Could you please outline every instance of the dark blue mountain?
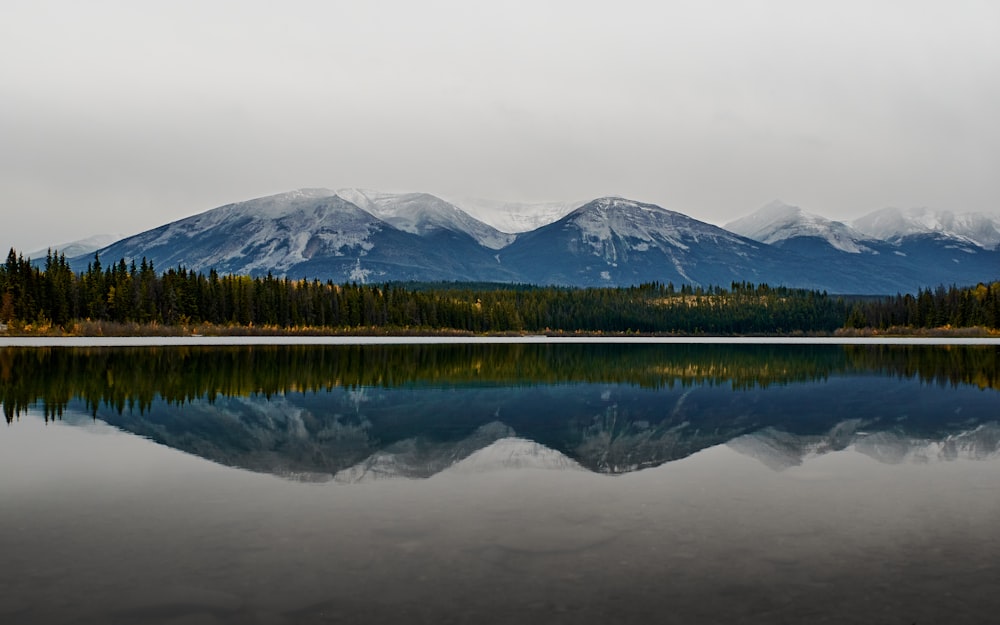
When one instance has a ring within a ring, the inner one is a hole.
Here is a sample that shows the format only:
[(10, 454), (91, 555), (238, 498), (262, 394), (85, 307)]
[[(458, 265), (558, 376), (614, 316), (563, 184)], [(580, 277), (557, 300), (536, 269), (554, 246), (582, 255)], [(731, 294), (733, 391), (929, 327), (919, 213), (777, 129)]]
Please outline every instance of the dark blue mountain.
[[(432, 281), (513, 280), (513, 276), (498, 268), (493, 252), (460, 228), (434, 227), (421, 235), (399, 229), (331, 192), (320, 189), (308, 189), (224, 206), (121, 240), (99, 251), (103, 258), (113, 260), (122, 258), (139, 262), (144, 256), (160, 269), (181, 265), (195, 271), (259, 275), (270, 273), (279, 276), (331, 279), (336, 282), (413, 280)], [(82, 265), (89, 257), (79, 257), (75, 264)]]
[(608, 286), (656, 281), (680, 284), (728, 284), (734, 280), (764, 281), (780, 276), (783, 282), (791, 273), (780, 263), (784, 255), (768, 246), (678, 213), (655, 206), (620, 198), (602, 198), (588, 203), (556, 222), (520, 236), (499, 254), (500, 262), (533, 283), (584, 286)]
[[(856, 221), (866, 227), (865, 231), (803, 211), (799, 208), (774, 201), (748, 216), (726, 224), (726, 228), (758, 241), (807, 258), (811, 264), (822, 267), (828, 281), (837, 281), (841, 288), (832, 289), (840, 292), (867, 293), (915, 292), (919, 288), (947, 284), (967, 285), (1000, 278), (1000, 252), (994, 248), (995, 232), (985, 216), (973, 214), (955, 217), (943, 212), (935, 213), (932, 220), (923, 210), (914, 212), (927, 224), (915, 219), (903, 219), (908, 214), (897, 210), (879, 211)], [(876, 231), (887, 235), (882, 239), (871, 233)]]
[[(555, 222), (519, 235), (505, 234), (472, 217), (454, 205), (430, 195), (308, 189), (227, 205), (119, 241), (99, 251), (103, 262), (151, 260), (160, 271), (180, 265), (195, 271), (326, 279), (336, 282), (437, 281), (466, 281), (577, 286), (626, 286), (649, 282), (728, 286), (733, 280), (857, 294), (895, 294), (943, 284), (968, 285), (1000, 278), (1000, 251), (986, 249), (967, 238), (943, 233), (917, 233), (881, 241), (840, 223), (802, 213), (800, 209), (776, 203), (730, 226), (746, 236), (652, 205), (621, 198), (601, 198), (585, 204)], [(83, 270), (94, 255), (86, 254), (70, 260), (76, 269)]]

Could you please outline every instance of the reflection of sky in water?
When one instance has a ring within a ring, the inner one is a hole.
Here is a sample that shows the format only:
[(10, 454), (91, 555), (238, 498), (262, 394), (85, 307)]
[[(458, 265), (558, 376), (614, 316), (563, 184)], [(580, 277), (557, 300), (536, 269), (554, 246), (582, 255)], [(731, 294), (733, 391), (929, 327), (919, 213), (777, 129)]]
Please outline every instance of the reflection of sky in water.
[(547, 384), (416, 383), (226, 397), (173, 404), (156, 399), (146, 411), (100, 407), (96, 422), (72, 401), (65, 420), (46, 423), (37, 409), (0, 430), (0, 552), (7, 576), (0, 598), (0, 623), (279, 623), (380, 622), (575, 623), (598, 622), (759, 623), (985, 623), (996, 619), (1000, 553), (1000, 392), (971, 385), (921, 382), (918, 377), (833, 371), (829, 374), (772, 378), (768, 385), (734, 385), (722, 378), (656, 386), (622, 383), (612, 376)]
[(618, 476), (601, 475), (571, 467), (502, 469), (503, 462), (462, 462), (427, 479), (376, 481), (360, 485), (299, 483), (221, 466), (78, 417), (81, 427), (29, 415), (0, 434), (0, 549), (9, 575), (0, 603), (3, 622), (132, 623), (137, 622), (308, 623), (442, 620), (444, 614), (469, 622), (663, 622), (838, 622), (988, 623), (998, 605), (994, 590), (1000, 579), (1000, 462), (996, 460), (885, 464), (850, 448), (814, 456), (778, 471), (723, 444), (655, 468)]

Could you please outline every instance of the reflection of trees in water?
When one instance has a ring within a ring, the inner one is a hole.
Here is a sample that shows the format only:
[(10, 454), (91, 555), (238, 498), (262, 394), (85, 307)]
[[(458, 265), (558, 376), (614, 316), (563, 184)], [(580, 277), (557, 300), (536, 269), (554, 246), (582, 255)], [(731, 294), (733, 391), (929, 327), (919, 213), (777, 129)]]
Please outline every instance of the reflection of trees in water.
[(948, 384), (954, 386), (966, 384), (985, 389), (1000, 389), (1000, 346), (925, 346), (847, 345), (844, 349), (853, 369), (904, 378), (918, 378), (927, 383)]
[[(701, 345), (515, 345), (303, 346), (0, 350), (0, 396), (9, 422), (27, 407), (41, 403), (48, 417), (82, 405), (111, 425), (216, 462), (303, 479), (369, 480), (382, 476), (427, 477), (505, 436), (519, 436), (553, 449), (595, 472), (620, 473), (656, 466), (735, 439), (753, 454), (779, 464), (825, 448), (848, 444), (835, 435), (845, 418), (861, 418), (853, 427), (877, 433), (878, 449), (907, 454), (911, 440), (949, 440), (994, 418), (990, 404), (994, 397), (967, 387), (963, 395), (972, 409), (953, 415), (952, 394), (927, 388), (911, 401), (914, 384), (894, 385), (891, 376), (940, 384), (997, 388), (997, 349), (992, 347)], [(871, 399), (896, 386), (910, 389), (888, 401), (901, 405), (869, 411)], [(989, 451), (997, 448), (978, 431), (973, 442)]]
[(103, 407), (119, 412), (147, 411), (157, 397), (171, 404), (223, 397), (319, 392), (339, 388), (429, 386), (518, 386), (575, 383), (629, 384), (651, 389), (708, 384), (742, 389), (823, 379), (836, 373), (861, 372), (919, 378), (928, 382), (975, 385), (984, 388), (999, 388), (997, 347), (703, 345), (527, 344), (463, 344), (459, 345), (185, 347), (124, 348), (11, 348), (0, 350), (0, 396), (8, 422), (30, 406), (41, 403), (47, 416), (58, 417), (72, 399), (81, 399), (92, 413)]

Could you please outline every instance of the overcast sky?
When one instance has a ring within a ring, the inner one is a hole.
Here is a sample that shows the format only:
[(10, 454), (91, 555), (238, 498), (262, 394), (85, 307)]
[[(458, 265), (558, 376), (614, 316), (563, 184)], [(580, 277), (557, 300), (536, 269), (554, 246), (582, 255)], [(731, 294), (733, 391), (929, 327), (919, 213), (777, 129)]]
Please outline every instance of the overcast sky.
[(338, 1), (2, 1), (0, 7), (0, 245), (26, 251), (99, 233), (141, 231), (224, 204), (302, 187), (356, 187), (514, 200), (557, 200), (619, 195), (650, 202), (720, 225), (777, 198), (844, 221), (885, 206), (926, 206), (962, 211), (1000, 212), (1000, 2), (951, 0), (607, 2)]

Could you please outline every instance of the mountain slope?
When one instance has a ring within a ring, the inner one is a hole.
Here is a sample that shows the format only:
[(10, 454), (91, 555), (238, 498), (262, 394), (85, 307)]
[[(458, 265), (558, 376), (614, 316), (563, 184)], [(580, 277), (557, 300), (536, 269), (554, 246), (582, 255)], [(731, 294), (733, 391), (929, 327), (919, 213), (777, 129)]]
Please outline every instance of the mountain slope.
[(223, 206), (120, 241), (100, 251), (105, 257), (135, 260), (145, 257), (161, 268), (179, 265), (198, 271), (216, 270), (222, 273), (260, 275), (272, 272), (277, 275), (351, 281), (380, 280), (464, 280), (503, 279), (504, 272), (496, 270), (490, 251), (467, 234), (446, 229), (432, 229), (421, 235), (403, 231), (325, 189), (305, 189)]
[[(781, 251), (679, 213), (653, 205), (620, 198), (602, 198), (584, 205), (557, 222), (523, 235), (499, 254), (500, 261), (536, 283), (587, 286), (634, 284), (655, 281), (702, 285), (720, 284), (727, 285), (734, 280), (783, 282), (791, 275), (784, 264), (792, 258)], [(800, 284), (812, 282), (807, 269)]]
[(450, 203), (430, 194), (418, 193), (394, 194), (368, 190), (352, 189), (342, 189), (337, 191), (338, 196), (352, 203), (400, 230), (424, 236), (438, 230), (446, 230), (469, 235), (482, 245), (492, 249), (500, 249), (514, 240), (515, 236), (501, 231), (475, 218)]
[(940, 236), (969, 242), (988, 250), (995, 250), (1000, 244), (1000, 217), (977, 213), (956, 214), (949, 211), (924, 208), (915, 208), (904, 210), (896, 208), (885, 208), (871, 213), (855, 220), (851, 223), (857, 230), (875, 238), (890, 241), (901, 239), (908, 236), (934, 234)]
[[(825, 273), (824, 281), (835, 286), (834, 291), (857, 293), (915, 292), (920, 288), (941, 284), (973, 284), (996, 279), (1000, 273), (1000, 252), (976, 243), (971, 236), (962, 235), (959, 231), (969, 233), (972, 229), (946, 228), (941, 224), (968, 224), (974, 221), (957, 219), (949, 213), (941, 210), (931, 216), (920, 210), (908, 213), (892, 209), (871, 214), (869, 221), (859, 220), (870, 233), (808, 213), (797, 207), (774, 202), (746, 217), (726, 224), (727, 228), (757, 240), (803, 256)], [(988, 228), (978, 221), (978, 239), (989, 244)], [(921, 219), (910, 219), (907, 215), (916, 216)]]
[[(796, 207), (776, 203), (729, 225), (759, 241), (657, 206), (620, 198), (601, 198), (584, 204), (556, 221), (516, 236), (504, 233), (472, 217), (453, 204), (428, 194), (394, 194), (357, 190), (304, 189), (219, 207), (113, 243), (99, 251), (107, 262), (149, 259), (160, 270), (181, 265), (193, 271), (282, 276), (347, 282), (354, 281), (457, 281), (548, 284), (564, 286), (628, 286), (648, 282), (728, 286), (733, 280), (857, 294), (894, 294), (942, 284), (970, 284), (1000, 278), (1000, 250), (988, 250), (957, 230), (900, 234), (888, 241), (871, 239), (840, 223), (809, 214)], [(94, 257), (90, 252), (70, 259), (75, 269), (82, 270)], [(976, 221), (977, 241), (990, 242), (988, 226)]]
[(777, 245), (801, 238), (812, 240), (815, 247), (817, 243), (824, 243), (833, 249), (854, 254), (873, 251), (871, 238), (844, 224), (804, 211), (800, 208), (775, 201), (763, 207), (750, 215), (725, 224), (725, 229), (760, 242)]

